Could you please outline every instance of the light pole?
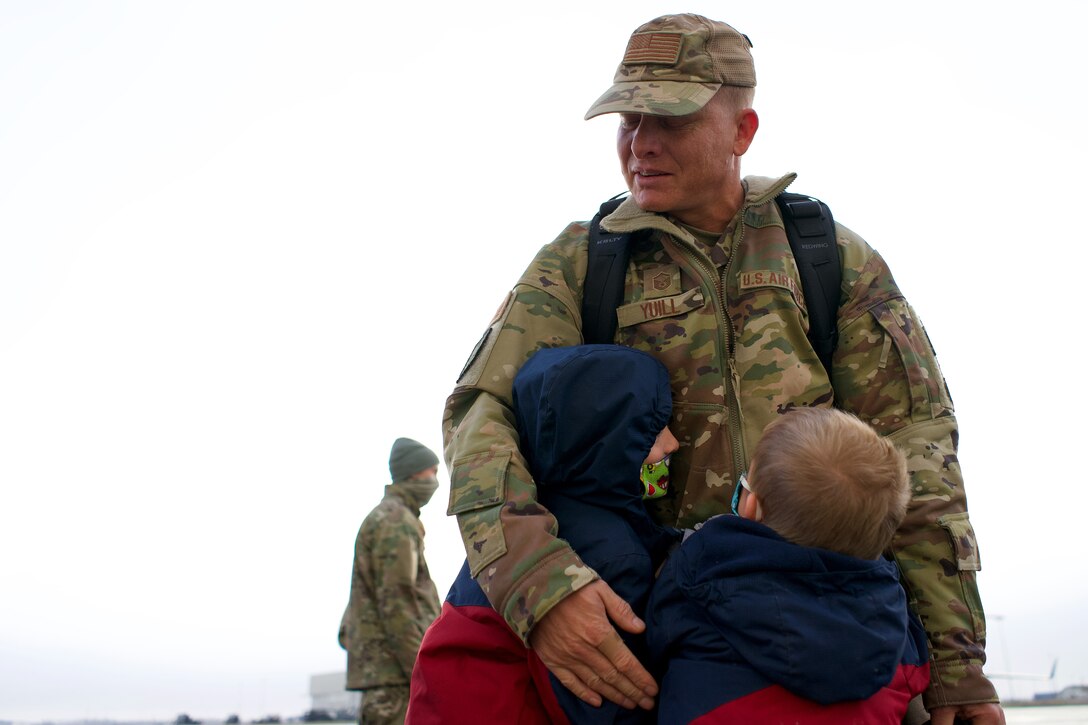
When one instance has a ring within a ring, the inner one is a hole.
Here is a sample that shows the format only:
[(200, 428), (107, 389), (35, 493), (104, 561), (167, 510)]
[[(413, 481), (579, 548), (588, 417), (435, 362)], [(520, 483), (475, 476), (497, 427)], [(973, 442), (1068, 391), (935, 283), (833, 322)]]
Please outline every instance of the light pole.
[[(1005, 617), (1002, 615), (992, 615), (991, 613), (990, 618), (1000, 623), (1000, 634), (999, 639), (1001, 643), (1004, 663), (1004, 668), (1011, 673), (1015, 671), (1011, 663), (1008, 653), (1008, 643), (1005, 635), (1004, 624)], [(1016, 700), (1014, 688), (1015, 679), (1010, 677), (1008, 681), (1009, 695), (1009, 700)]]

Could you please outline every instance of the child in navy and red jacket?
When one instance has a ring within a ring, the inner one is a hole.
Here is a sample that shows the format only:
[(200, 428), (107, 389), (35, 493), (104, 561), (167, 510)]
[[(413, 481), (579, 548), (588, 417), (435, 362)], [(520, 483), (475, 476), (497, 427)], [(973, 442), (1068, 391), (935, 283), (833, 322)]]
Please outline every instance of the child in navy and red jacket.
[[(521, 367), (513, 384), (513, 403), (521, 448), (538, 488), (538, 500), (556, 517), (558, 532), (588, 565), (643, 618), (656, 571), (669, 549), (680, 541), (680, 531), (654, 524), (643, 504), (643, 498), (662, 495), (667, 487), (667, 457), (678, 445), (667, 428), (672, 406), (668, 375), (661, 363), (647, 353), (616, 345), (587, 345), (540, 350)], [(413, 670), (407, 723), (412, 725), (501, 723), (543, 725), (547, 723), (654, 723), (654, 714), (640, 709), (630, 711), (608, 701), (596, 708), (578, 699), (554, 678), (535, 654), (524, 645), (492, 607), (465, 563), (447, 597), (440, 615), (426, 632)], [(627, 645), (647, 665), (643, 637), (620, 632)]]
[(904, 516), (909, 496), (906, 462), (893, 445), (855, 417), (834, 409), (802, 408), (786, 414), (768, 426), (754, 452), (747, 475), (737, 483), (733, 501), (734, 514), (711, 518), (670, 556), (657, 581), (647, 610), (647, 641), (661, 687), (658, 703), (659, 723), (796, 723), (806, 725), (879, 724), (899, 725), (911, 699), (928, 687), (929, 669), (924, 632), (916, 616), (909, 612), (896, 565), (882, 556)]

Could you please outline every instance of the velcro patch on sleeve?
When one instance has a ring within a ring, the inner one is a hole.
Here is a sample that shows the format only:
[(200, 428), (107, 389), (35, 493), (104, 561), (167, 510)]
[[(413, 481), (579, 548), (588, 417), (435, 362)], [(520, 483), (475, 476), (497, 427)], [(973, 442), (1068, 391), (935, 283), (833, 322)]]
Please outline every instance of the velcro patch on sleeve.
[(458, 377), (457, 385), (473, 385), (478, 382), (481, 372), (491, 350), (496, 342), (501, 324), (511, 307), (515, 296), (512, 290), (506, 296), (482, 336), (473, 349)]

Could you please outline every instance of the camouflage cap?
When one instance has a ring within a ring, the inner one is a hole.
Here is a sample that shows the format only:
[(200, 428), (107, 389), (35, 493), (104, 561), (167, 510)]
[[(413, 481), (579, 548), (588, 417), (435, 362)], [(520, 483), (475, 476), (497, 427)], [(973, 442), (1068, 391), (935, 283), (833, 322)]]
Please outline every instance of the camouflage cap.
[(680, 116), (693, 113), (703, 107), (723, 85), (750, 87), (757, 85), (749, 38), (727, 24), (692, 14), (661, 16), (637, 28), (632, 35), (614, 78), (614, 85), (590, 107), (585, 119), (608, 113), (634, 113), (668, 116)]

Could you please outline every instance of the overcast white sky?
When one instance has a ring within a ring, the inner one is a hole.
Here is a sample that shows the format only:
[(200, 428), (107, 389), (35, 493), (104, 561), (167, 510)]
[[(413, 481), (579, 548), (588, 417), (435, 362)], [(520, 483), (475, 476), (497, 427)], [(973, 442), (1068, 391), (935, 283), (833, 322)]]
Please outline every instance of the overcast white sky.
[[(388, 481), (387, 450), (396, 436), (411, 436), (440, 451), (440, 412), (462, 364), (499, 303), (539, 246), (623, 187), (613, 149), (614, 119), (581, 120), (587, 106), (607, 87), (632, 28), (664, 12), (694, 11), (729, 21), (754, 40), (762, 127), (744, 166), (752, 174), (800, 173), (794, 188), (828, 200), (837, 217), (881, 250), (929, 330), (958, 406), (971, 515), (982, 546), (980, 586), (991, 621), (991, 669), (1041, 672), (1060, 659), (1054, 683), (1014, 683), (1016, 696), (1088, 680), (1088, 586), (1082, 573), (1086, 477), (1082, 436), (1085, 225), (1078, 190), (1086, 163), (1084, 90), (1086, 2), (1071, 2), (743, 3), (554, 0), (538, 8), (508, 3), (0, 1), (0, 719), (149, 718), (297, 715), (308, 707), (308, 675), (344, 667), (335, 635), (347, 597), (354, 533)], [(444, 516), (448, 484), (424, 512), (429, 564), (443, 594), (464, 557), (454, 521)]]

